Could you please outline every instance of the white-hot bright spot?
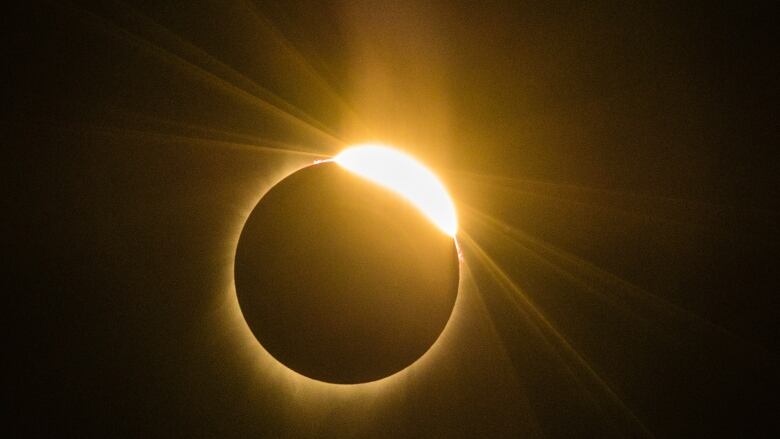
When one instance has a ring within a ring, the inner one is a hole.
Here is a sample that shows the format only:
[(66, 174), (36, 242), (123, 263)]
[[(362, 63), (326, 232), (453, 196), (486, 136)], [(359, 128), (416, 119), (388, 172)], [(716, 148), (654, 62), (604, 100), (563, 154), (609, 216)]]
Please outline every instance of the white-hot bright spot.
[(437, 226), (448, 235), (454, 237), (457, 230), (457, 220), (454, 205), (444, 186), (434, 174), (419, 162), (408, 155), (387, 146), (371, 144), (351, 146), (332, 159), (344, 168), (367, 179), (385, 187), (403, 196), (414, 205)]

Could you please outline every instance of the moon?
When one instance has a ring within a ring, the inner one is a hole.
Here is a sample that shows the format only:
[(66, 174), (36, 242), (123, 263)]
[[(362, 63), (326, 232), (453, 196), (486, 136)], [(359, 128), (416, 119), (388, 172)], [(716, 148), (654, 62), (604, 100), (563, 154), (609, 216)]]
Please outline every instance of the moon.
[[(457, 299), (460, 274), (460, 261), (454, 236), (456, 225), (451, 199), (433, 201), (446, 192), (432, 173), (411, 158), (383, 147), (366, 150), (349, 149), (333, 159), (301, 169), (271, 188), (260, 200), (247, 219), (238, 242), (235, 260), (235, 286), (241, 311), (249, 327), (262, 347), (289, 369), (312, 379), (336, 384), (356, 384), (382, 379), (409, 367), (430, 349), (445, 328)], [(427, 186), (432, 177), (437, 184)], [(390, 179), (394, 169), (397, 180)]]

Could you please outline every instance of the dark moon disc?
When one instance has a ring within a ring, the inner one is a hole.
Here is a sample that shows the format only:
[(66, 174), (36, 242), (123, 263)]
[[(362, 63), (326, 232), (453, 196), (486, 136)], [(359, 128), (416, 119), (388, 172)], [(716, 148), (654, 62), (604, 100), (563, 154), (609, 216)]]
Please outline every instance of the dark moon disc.
[(255, 337), (272, 356), (291, 369), (310, 378), (331, 383), (357, 383), (373, 381), (396, 373), (420, 358), (438, 338), (450, 317), (458, 292), (459, 262), (454, 239), (441, 231), (413, 205), (395, 193), (353, 174), (334, 163), (323, 163), (305, 168), (289, 176), (271, 189), (258, 203), (248, 218), (239, 239), (235, 262), (235, 284), (241, 311)]

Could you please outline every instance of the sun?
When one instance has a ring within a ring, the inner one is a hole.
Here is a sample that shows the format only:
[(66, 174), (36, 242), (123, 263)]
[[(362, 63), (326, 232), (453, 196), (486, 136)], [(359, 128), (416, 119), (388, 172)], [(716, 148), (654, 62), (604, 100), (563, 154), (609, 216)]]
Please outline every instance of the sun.
[(334, 157), (333, 161), (345, 169), (384, 187), (400, 195), (409, 201), (440, 229), (448, 235), (454, 238), (457, 232), (458, 225), (454, 203), (440, 180), (428, 168), (412, 157), (394, 148), (380, 144), (362, 144), (349, 147)]

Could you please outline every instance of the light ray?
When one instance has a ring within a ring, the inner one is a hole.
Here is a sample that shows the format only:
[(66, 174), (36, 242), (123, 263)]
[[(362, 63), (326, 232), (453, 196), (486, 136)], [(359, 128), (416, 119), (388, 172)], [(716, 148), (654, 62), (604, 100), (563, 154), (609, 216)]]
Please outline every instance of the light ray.
[[(475, 301), (475, 308), (478, 308), (480, 316), (486, 321), (497, 348), (504, 360), (512, 365), (512, 357), (505, 343), (502, 342), (501, 332), (497, 326), (495, 321), (491, 317), (487, 305), (483, 296), (484, 293), (477, 282), (468, 263), (462, 263), (463, 277), (468, 279), (469, 286), (474, 293)], [(543, 429), (538, 419), (536, 411), (528, 395), (523, 391), (521, 398), (527, 416), (530, 429), (531, 437), (543, 437)], [(526, 383), (516, 369), (511, 375), (520, 387), (525, 387)], [(469, 235), (464, 231), (460, 231), (469, 239)]]
[(560, 203), (586, 211), (598, 210), (606, 214), (616, 214), (637, 221), (651, 221), (679, 227), (686, 227), (714, 234), (745, 234), (745, 230), (724, 222), (724, 212), (728, 212), (741, 219), (746, 217), (753, 221), (764, 223), (778, 220), (778, 214), (770, 209), (752, 206), (748, 209), (697, 200), (603, 188), (591, 187), (566, 183), (485, 175), (450, 169), (448, 173), (460, 180), (466, 180), (472, 185), (482, 185), (513, 194), (548, 202)]
[(333, 86), (318, 69), (315, 68), (304, 55), (279, 27), (274, 24), (271, 19), (264, 14), (256, 3), (245, 0), (244, 1), (253, 11), (259, 24), (283, 50), (304, 73), (318, 85), (320, 89), (354, 120), (360, 123), (364, 131), (363, 135), (368, 134), (368, 125), (361, 117), (353, 106), (337, 92)]
[(139, 35), (128, 30), (93, 12), (81, 10), (89, 22), (104, 31), (134, 46), (142, 48), (160, 60), (188, 72), (197, 78), (231, 95), (292, 124), (314, 133), (335, 144), (344, 144), (345, 142), (319, 123), (268, 90), (242, 75), (199, 48), (187, 42), (158, 24), (128, 7), (130, 12), (145, 24), (188, 51), (208, 60), (207, 64), (212, 68), (216, 67), (233, 77), (237, 82), (244, 83), (242, 87), (221, 77), (212, 71)]
[(217, 144), (221, 143), (230, 146), (245, 146), (249, 148), (271, 152), (286, 152), (310, 156), (321, 159), (327, 157), (326, 152), (314, 150), (276, 140), (199, 125), (157, 117), (150, 117), (144, 114), (124, 109), (110, 109), (105, 114), (120, 118), (121, 127), (135, 126), (135, 128), (120, 128), (108, 126), (88, 127), (105, 131), (126, 132), (138, 135), (142, 134), (159, 138), (169, 137), (173, 140), (185, 140), (190, 139), (200, 144), (210, 142)]
[(487, 253), (487, 252), (466, 233), (462, 233), (461, 237), (468, 246), (474, 250), (477, 257), (501, 286), (510, 293), (519, 309), (527, 312), (538, 326), (551, 336), (548, 340), (553, 341), (559, 352), (573, 364), (577, 365), (589, 380), (596, 384), (599, 389), (604, 393), (612, 404), (627, 416), (633, 430), (640, 432), (646, 437), (652, 437), (651, 433), (629, 408), (625, 404), (606, 381), (602, 378), (598, 374), (536, 306), (522, 290)]
[[(557, 267), (556, 271), (574, 280), (587, 291), (598, 295), (601, 299), (635, 318), (648, 323), (660, 318), (664, 319), (664, 323), (653, 325), (671, 333), (689, 332), (698, 327), (716, 332), (729, 339), (739, 343), (748, 343), (754, 350), (767, 351), (763, 346), (741, 338), (727, 329), (656, 295), (580, 257), (522, 231), (517, 228), (463, 203), (462, 205), (465, 210), (487, 224), (492, 225), (491, 230), (502, 235), (517, 245), (524, 247), (552, 266)], [(623, 294), (619, 296), (605, 294), (607, 290), (592, 287), (588, 282), (595, 282)], [(680, 330), (669, 331), (673, 324)], [(656, 313), (647, 318), (648, 311)]]
[(195, 145), (220, 146), (227, 148), (249, 150), (259, 152), (300, 155), (311, 157), (316, 160), (327, 156), (320, 153), (299, 150), (283, 147), (281, 143), (280, 146), (266, 145), (258, 143), (251, 143), (235, 142), (175, 134), (158, 132), (124, 128), (104, 127), (90, 127), (91, 131), (111, 134), (115, 134), (137, 136), (146, 139), (160, 140), (174, 142), (182, 142)]
[(558, 258), (551, 257), (549, 251), (540, 250), (538, 246), (528, 241), (533, 239), (520, 231), (464, 203), (462, 206), (471, 218), (486, 226), (491, 232), (501, 235), (505, 242), (512, 244), (519, 250), (524, 250), (528, 255), (552, 270), (580, 289), (596, 295), (609, 305), (631, 315), (632, 320), (649, 323), (648, 319), (636, 313), (624, 302), (619, 302), (606, 294), (599, 288), (595, 287), (589, 283), (592, 279), (578, 271), (574, 270), (560, 262)]

